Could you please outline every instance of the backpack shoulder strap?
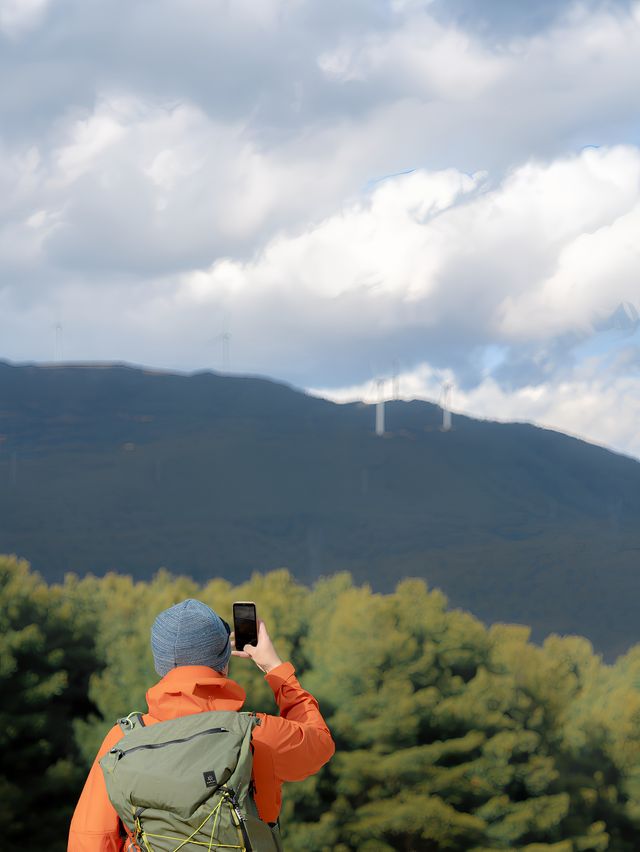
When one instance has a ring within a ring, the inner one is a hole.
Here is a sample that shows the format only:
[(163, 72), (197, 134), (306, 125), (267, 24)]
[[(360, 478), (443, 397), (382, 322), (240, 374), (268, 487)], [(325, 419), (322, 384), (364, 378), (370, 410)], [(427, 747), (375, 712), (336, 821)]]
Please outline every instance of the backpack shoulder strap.
[(139, 711), (134, 711), (127, 716), (117, 720), (117, 723), (125, 735), (137, 727), (145, 727), (143, 719), (143, 713)]

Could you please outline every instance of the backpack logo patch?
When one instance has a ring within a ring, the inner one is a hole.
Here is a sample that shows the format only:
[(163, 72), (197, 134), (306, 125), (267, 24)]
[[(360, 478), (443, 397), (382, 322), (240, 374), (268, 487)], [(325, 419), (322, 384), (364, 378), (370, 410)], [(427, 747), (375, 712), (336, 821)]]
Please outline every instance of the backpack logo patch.
[(208, 771), (203, 773), (204, 780), (207, 787), (213, 787), (217, 785), (217, 781), (216, 776), (214, 771)]

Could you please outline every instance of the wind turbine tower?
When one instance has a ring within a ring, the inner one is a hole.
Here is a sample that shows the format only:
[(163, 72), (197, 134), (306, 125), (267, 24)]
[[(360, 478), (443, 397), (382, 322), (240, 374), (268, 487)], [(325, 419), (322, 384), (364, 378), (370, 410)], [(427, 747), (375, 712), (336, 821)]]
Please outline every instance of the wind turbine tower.
[(55, 326), (55, 356), (54, 360), (58, 363), (62, 361), (63, 357), (63, 330), (62, 326), (59, 321)]
[(441, 400), (441, 405), (443, 414), (442, 431), (446, 432), (450, 431), (452, 427), (451, 404), (451, 398), (452, 384), (449, 382), (445, 382), (442, 387)]
[(222, 372), (228, 374), (230, 371), (230, 355), (231, 333), (225, 329), (221, 334), (217, 335), (213, 338), (213, 342), (217, 343), (219, 340), (221, 343), (221, 348), (222, 362), (221, 366)]
[(393, 363), (392, 393), (392, 400), (399, 400), (400, 396), (400, 386), (399, 373), (398, 375), (399, 368), (397, 359), (395, 359)]
[(377, 383), (378, 399), (376, 405), (376, 436), (383, 436), (385, 432), (385, 413), (384, 408), (385, 404), (384, 399), (384, 386), (385, 382), (384, 379), (378, 379)]
[(226, 374), (230, 372), (230, 348), (231, 336), (230, 332), (226, 331), (221, 335), (222, 341), (222, 350), (223, 370)]

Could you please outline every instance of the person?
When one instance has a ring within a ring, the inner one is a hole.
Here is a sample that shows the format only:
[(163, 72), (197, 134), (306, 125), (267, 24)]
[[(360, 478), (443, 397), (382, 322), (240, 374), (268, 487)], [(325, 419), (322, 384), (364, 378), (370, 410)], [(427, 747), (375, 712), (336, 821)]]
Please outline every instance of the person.
[[(252, 732), (254, 797), (260, 818), (271, 825), (276, 823), (280, 814), (283, 782), (301, 780), (319, 771), (335, 752), (334, 742), (315, 698), (301, 686), (296, 677), (293, 665), (280, 659), (269, 636), (265, 623), (259, 620), (257, 645), (245, 645), (243, 652), (234, 649), (234, 637), (226, 623), (210, 607), (195, 599), (188, 599), (158, 614), (151, 631), (151, 644), (156, 671), (161, 679), (147, 691), (148, 712), (142, 716), (145, 725), (211, 710), (240, 711), (246, 698), (245, 690), (228, 676), (230, 656), (249, 658), (263, 671), (277, 703), (280, 716), (257, 713), (260, 722)], [(68, 852), (119, 852), (131, 848), (121, 822), (109, 799), (99, 761), (125, 734), (116, 724), (106, 736), (90, 770), (71, 821), (68, 844)]]

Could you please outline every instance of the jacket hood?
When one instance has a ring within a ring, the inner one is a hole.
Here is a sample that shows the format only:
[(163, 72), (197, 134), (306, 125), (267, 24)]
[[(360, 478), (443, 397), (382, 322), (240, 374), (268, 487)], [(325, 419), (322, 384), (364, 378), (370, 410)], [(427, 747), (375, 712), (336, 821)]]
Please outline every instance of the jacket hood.
[(246, 691), (233, 680), (206, 666), (180, 666), (171, 670), (156, 684), (147, 691), (146, 696), (150, 715), (160, 721), (164, 721), (186, 715), (212, 710), (237, 711), (241, 709), (246, 698)]

